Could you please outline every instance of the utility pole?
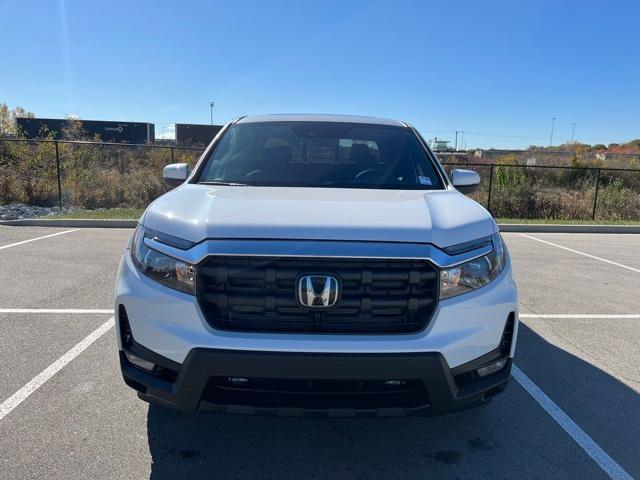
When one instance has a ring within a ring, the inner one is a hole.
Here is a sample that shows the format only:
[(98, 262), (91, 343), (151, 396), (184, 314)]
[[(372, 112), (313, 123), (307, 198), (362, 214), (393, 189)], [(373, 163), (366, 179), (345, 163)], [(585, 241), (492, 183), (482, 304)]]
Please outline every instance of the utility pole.
[(458, 148), (458, 131), (455, 131), (455, 149), (457, 152)]
[(549, 146), (551, 146), (553, 141), (553, 136), (555, 123), (556, 117), (554, 116), (552, 120), (552, 124), (550, 138)]
[(574, 141), (575, 129), (576, 123), (573, 123), (571, 124), (572, 126), (571, 142), (573, 145)]
[(210, 124), (213, 125), (213, 115), (214, 101), (210, 101), (209, 103), (210, 107)]

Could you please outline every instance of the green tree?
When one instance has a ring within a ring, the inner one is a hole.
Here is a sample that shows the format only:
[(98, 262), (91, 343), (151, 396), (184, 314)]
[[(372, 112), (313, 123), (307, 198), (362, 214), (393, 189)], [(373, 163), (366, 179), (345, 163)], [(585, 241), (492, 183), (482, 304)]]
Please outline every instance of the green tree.
[(15, 119), (25, 117), (30, 118), (34, 118), (34, 113), (26, 110), (24, 108), (17, 106), (12, 109), (4, 102), (0, 104), (0, 135), (15, 135), (19, 133)]

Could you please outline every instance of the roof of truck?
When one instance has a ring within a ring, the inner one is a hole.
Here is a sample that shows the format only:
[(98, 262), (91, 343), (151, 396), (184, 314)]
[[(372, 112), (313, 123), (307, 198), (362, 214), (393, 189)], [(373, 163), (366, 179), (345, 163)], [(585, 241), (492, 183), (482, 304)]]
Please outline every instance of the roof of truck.
[(256, 115), (246, 116), (238, 120), (238, 123), (284, 122), (328, 122), (351, 123), (382, 125), (404, 127), (408, 126), (404, 123), (396, 120), (368, 116), (346, 115), (314, 114), (270, 114), (266, 115)]

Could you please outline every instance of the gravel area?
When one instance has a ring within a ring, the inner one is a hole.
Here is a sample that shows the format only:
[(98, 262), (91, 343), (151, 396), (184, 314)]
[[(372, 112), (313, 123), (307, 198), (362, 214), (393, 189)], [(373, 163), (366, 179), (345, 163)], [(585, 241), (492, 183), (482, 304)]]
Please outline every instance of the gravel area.
[(16, 203), (14, 204), (0, 205), (0, 220), (13, 220), (33, 218), (54, 215), (62, 213), (70, 213), (76, 210), (72, 207), (64, 207), (61, 209), (58, 207), (43, 207), (23, 204), (21, 203)]

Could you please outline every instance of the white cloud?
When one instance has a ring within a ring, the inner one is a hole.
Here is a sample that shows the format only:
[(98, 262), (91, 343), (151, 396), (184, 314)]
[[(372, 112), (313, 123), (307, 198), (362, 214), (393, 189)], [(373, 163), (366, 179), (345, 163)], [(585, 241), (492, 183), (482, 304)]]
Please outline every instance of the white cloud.
[(155, 129), (155, 139), (171, 140), (175, 140), (175, 124), (169, 123), (171, 124), (156, 124)]

